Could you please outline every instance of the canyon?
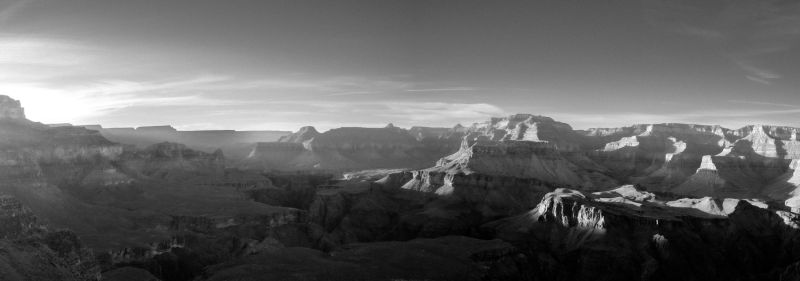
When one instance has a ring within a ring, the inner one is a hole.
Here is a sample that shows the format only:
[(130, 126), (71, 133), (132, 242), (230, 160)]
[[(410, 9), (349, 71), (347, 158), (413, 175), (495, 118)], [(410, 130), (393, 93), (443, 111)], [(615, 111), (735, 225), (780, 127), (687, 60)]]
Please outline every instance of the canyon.
[(342, 127), (322, 132), (308, 126), (293, 132), (180, 132), (168, 127), (119, 131), (98, 126), (49, 126), (26, 119), (21, 103), (7, 96), (0, 96), (0, 258), (0, 272), (9, 280), (671, 280), (800, 280), (800, 128), (756, 124), (733, 129), (712, 125), (662, 123), (579, 130), (549, 117), (526, 114), (497, 117), (468, 126), (399, 128), (391, 124), (381, 128)]

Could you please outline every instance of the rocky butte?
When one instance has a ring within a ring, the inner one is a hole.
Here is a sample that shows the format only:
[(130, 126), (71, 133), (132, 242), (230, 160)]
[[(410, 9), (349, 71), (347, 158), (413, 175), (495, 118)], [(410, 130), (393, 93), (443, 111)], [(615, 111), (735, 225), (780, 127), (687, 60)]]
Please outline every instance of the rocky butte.
[(310, 126), (275, 138), (234, 145), (221, 133), (195, 133), (201, 141), (187, 145), (182, 138), (138, 138), (145, 135), (181, 135), (169, 127), (135, 129), (128, 137), (113, 138), (107, 129), (66, 125), (53, 127), (27, 120), (19, 101), (0, 95), (0, 274), (3, 280), (691, 280), (800, 280), (800, 146), (797, 128), (757, 124), (734, 129), (711, 125), (663, 123), (580, 130), (548, 117), (525, 114), (497, 117), (473, 125), (448, 128), (415, 127), (341, 128), (320, 132)]
[(7, 96), (0, 96), (0, 119), (11, 120), (25, 120), (25, 116), (24, 109), (21, 105), (19, 101), (13, 99)]

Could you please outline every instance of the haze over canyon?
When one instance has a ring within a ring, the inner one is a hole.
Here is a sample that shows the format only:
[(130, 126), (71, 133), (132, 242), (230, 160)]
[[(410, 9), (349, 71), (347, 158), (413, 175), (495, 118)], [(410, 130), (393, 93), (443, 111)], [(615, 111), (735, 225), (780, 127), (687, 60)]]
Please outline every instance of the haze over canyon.
[[(721, 126), (666, 123), (580, 130), (548, 117), (526, 114), (497, 117), (468, 126), (399, 128), (390, 124), (381, 128), (342, 127), (322, 132), (306, 126), (293, 133), (263, 132), (255, 142), (254, 133), (214, 132), (179, 132), (166, 128), (123, 130), (29, 122), (19, 101), (0, 95), (2, 229), (0, 269), (7, 280), (676, 280), (798, 280), (800, 273), (800, 128), (755, 124), (732, 130)], [(176, 143), (184, 136), (220, 136), (217, 147), (208, 142)]]

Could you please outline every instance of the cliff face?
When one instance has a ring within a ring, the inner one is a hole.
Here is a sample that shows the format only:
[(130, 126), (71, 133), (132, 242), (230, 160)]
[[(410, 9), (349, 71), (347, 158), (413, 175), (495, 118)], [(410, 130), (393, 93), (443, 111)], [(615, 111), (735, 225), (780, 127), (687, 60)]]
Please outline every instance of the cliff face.
[(404, 168), (413, 170), (400, 178), (409, 178), (403, 185), (407, 188), (446, 195), (454, 193), (460, 185), (472, 185), (483, 188), (497, 188), (503, 185), (524, 185), (532, 182), (544, 189), (571, 187), (588, 190), (605, 188), (620, 183), (635, 183), (655, 191), (697, 196), (722, 196), (742, 198), (776, 198), (774, 186), (787, 184), (780, 180), (790, 169), (791, 160), (798, 157), (798, 128), (756, 125), (734, 130), (716, 126), (671, 123), (634, 125), (629, 127), (573, 130), (570, 126), (547, 117), (523, 114), (493, 119), (467, 127), (459, 126), (450, 129), (417, 127), (407, 130), (391, 127), (377, 129), (343, 128), (316, 135), (308, 128), (295, 135), (308, 135), (301, 144), (263, 144), (256, 147), (244, 168), (350, 170), (384, 168), (389, 169)]
[(715, 155), (706, 155), (696, 173), (685, 182), (671, 191), (676, 193), (709, 196), (725, 196), (741, 198), (788, 198), (777, 194), (778, 190), (788, 191), (784, 186), (790, 185), (791, 175), (785, 175), (792, 172), (791, 166), (797, 156), (793, 151), (793, 142), (794, 133), (787, 133), (787, 128), (756, 125), (746, 127), (730, 134), (741, 138), (729, 142), (722, 151)]
[(717, 200), (713, 199), (662, 201), (655, 196), (627, 187), (610, 192), (589, 194), (571, 190), (558, 190), (545, 196), (536, 208), (525, 214), (483, 225), (485, 229), (516, 245), (526, 245), (536, 254), (528, 256), (530, 263), (543, 265), (535, 270), (536, 276), (545, 279), (589, 280), (601, 276), (610, 280), (672, 280), (687, 275), (715, 280), (743, 277), (766, 280), (777, 280), (783, 270), (792, 264), (800, 252), (800, 248), (792, 246), (799, 237), (796, 214), (767, 209), (766, 205), (740, 200)]
[(581, 136), (574, 131), (568, 124), (556, 121), (548, 117), (525, 114), (517, 114), (502, 118), (491, 118), (488, 122), (476, 124), (466, 129), (466, 139), (472, 141), (482, 140), (497, 141), (527, 141), (548, 143), (562, 151), (571, 151), (579, 149), (582, 142)]
[(134, 149), (129, 149), (122, 157), (120, 164), (124, 170), (142, 177), (159, 179), (172, 181), (181, 180), (203, 180), (207, 181), (222, 177), (225, 167), (225, 158), (221, 151), (210, 153), (188, 149), (184, 144), (170, 143), (160, 143), (148, 147), (142, 150)]
[(301, 128), (296, 132), (282, 137), (277, 141), (280, 142), (299, 143), (303, 143), (312, 139), (316, 137), (320, 134), (314, 127), (310, 126), (306, 126)]
[(21, 105), (20, 102), (9, 97), (8, 96), (0, 95), (0, 119), (5, 120), (26, 120), (24, 110)]
[[(430, 168), (409, 172), (404, 176), (394, 178), (407, 178), (408, 182), (402, 184), (405, 188), (445, 195), (460, 194), (482, 194), (477, 190), (508, 187), (514, 189), (519, 185), (533, 184), (543, 190), (565, 187), (587, 190), (608, 188), (620, 182), (638, 184), (655, 191), (697, 196), (723, 196), (741, 198), (766, 198), (770, 186), (790, 170), (788, 165), (795, 156), (798, 129), (772, 126), (748, 126), (738, 130), (732, 130), (717, 126), (685, 124), (648, 124), (617, 128), (593, 129), (582, 131), (573, 130), (567, 125), (547, 117), (520, 114), (494, 119), (468, 127), (455, 127), (448, 131), (417, 128), (410, 134), (418, 139), (443, 140), (453, 143), (454, 138), (462, 138), (459, 150), (432, 163)], [(398, 137), (386, 145), (408, 137)], [(421, 142), (424, 147), (437, 144)]]
[(800, 159), (792, 159), (787, 172), (774, 180), (765, 188), (765, 194), (769, 199), (778, 200), (782, 200), (787, 207), (791, 208), (792, 211), (797, 212), (800, 210)]
[(341, 128), (328, 131), (321, 134), (309, 127), (305, 127), (296, 133), (275, 143), (260, 143), (255, 146), (248, 157), (240, 166), (250, 168), (285, 170), (314, 169), (337, 171), (344, 171), (362, 169), (387, 168), (420, 168), (451, 151), (453, 144), (450, 142), (427, 138), (420, 140), (416, 139), (406, 130), (394, 127), (378, 128)]
[(551, 144), (543, 142), (513, 141), (500, 142), (478, 141), (469, 146), (465, 143), (461, 150), (438, 161), (436, 166), (425, 170), (411, 172), (410, 180), (404, 184), (403, 188), (445, 195), (455, 195), (467, 198), (478, 198), (492, 192), (508, 193), (527, 189), (529, 194), (537, 194), (550, 188), (567, 186), (579, 188), (594, 189), (614, 186), (615, 181), (600, 174), (583, 168), (569, 161)]

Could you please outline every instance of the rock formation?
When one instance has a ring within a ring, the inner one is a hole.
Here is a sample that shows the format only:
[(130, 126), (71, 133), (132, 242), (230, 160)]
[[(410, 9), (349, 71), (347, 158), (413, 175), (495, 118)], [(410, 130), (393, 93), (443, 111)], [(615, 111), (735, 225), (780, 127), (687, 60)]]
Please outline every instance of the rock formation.
[(26, 120), (24, 109), (21, 105), (20, 102), (9, 97), (4, 95), (0, 95), (0, 120)]
[[(544, 279), (589, 280), (601, 276), (610, 280), (668, 280), (688, 276), (713, 280), (734, 279), (738, 276), (754, 276), (759, 279), (777, 280), (783, 268), (793, 263), (793, 252), (798, 250), (793, 241), (798, 239), (797, 214), (769, 209), (763, 204), (741, 200), (690, 199), (665, 202), (652, 195), (627, 187), (611, 192), (588, 194), (577, 191), (560, 189), (546, 195), (538, 206), (527, 213), (483, 225), (486, 230), (516, 245), (525, 245), (534, 251), (528, 257), (530, 263), (542, 265), (533, 274)], [(741, 242), (753, 246), (743, 249)]]
[(310, 126), (306, 126), (301, 128), (296, 132), (282, 137), (277, 141), (280, 142), (299, 143), (303, 143), (310, 140), (314, 138), (320, 134), (314, 127)]
[(314, 169), (336, 171), (349, 171), (362, 169), (383, 168), (421, 168), (454, 149), (454, 144), (443, 141), (439, 143), (435, 143), (429, 139), (417, 139), (406, 130), (392, 126), (383, 128), (341, 128), (319, 133), (311, 127), (305, 127), (293, 134), (282, 139), (278, 142), (257, 143), (248, 157), (241, 163), (239, 167), (281, 170), (291, 170)]
[[(276, 141), (237, 145), (232, 158), (223, 150), (198, 150), (174, 140), (137, 146), (119, 144), (107, 138), (103, 127), (47, 126), (26, 120), (20, 103), (0, 95), (0, 249), (0, 272), (5, 280), (99, 280), (124, 280), (129, 277), (150, 280), (395, 280), (776, 280), (800, 276), (800, 242), (800, 182), (797, 128), (755, 125), (733, 130), (715, 126), (684, 124), (643, 124), (617, 128), (574, 130), (567, 124), (542, 116), (518, 114), (468, 126), (448, 128), (413, 127), (407, 130), (390, 124), (382, 128), (340, 128), (320, 133), (310, 126)], [(134, 129), (135, 135), (182, 135), (168, 126)], [(209, 141), (214, 146), (232, 140), (216, 136)], [(196, 138), (218, 134), (186, 133)]]

